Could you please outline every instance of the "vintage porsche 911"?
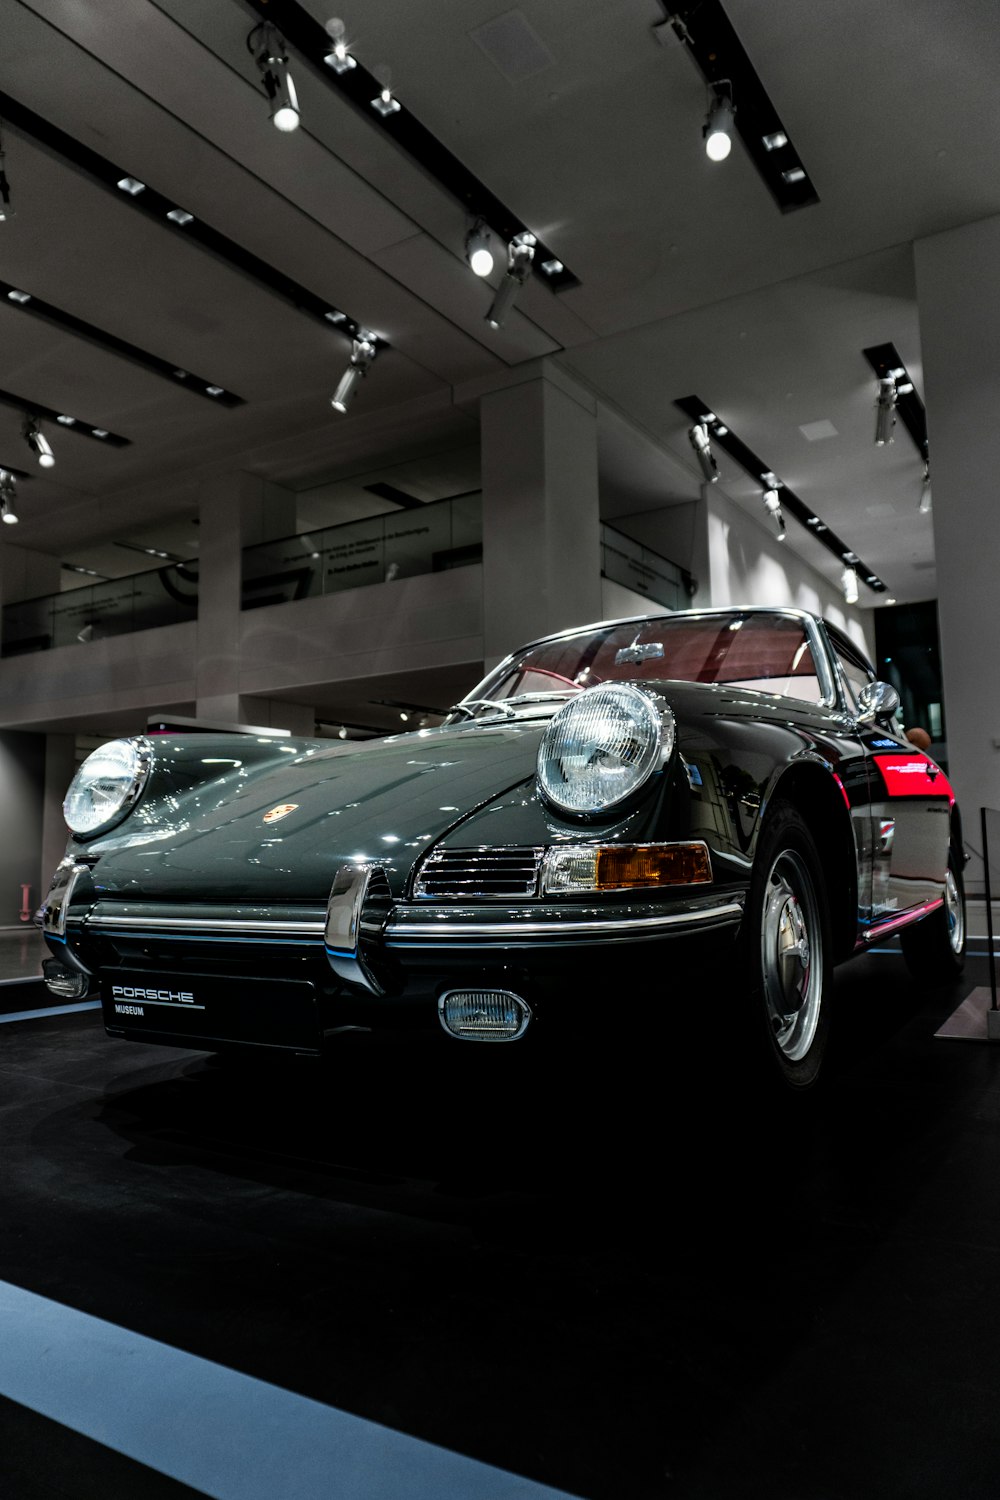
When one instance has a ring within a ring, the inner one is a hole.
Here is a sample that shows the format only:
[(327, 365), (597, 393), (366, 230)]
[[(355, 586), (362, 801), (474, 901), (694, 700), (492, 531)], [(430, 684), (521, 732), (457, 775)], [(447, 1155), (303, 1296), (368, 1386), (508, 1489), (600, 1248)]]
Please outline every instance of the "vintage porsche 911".
[(641, 617), (563, 632), (516, 650), (435, 727), (362, 743), (194, 733), (113, 740), (84, 761), (64, 800), (71, 840), (39, 917), (51, 954), (45, 976), (55, 994), (78, 997), (98, 989), (110, 1035), (215, 1051), (257, 1048), (321, 1054), (352, 1030), (506, 1043), (600, 1028), (641, 1029), (642, 1013), (690, 1004), (690, 990), (678, 982), (679, 960), (701, 951), (722, 962), (727, 1001), (779, 1078), (800, 1089), (817, 1078), (828, 1033), (831, 966), (896, 931), (913, 972), (941, 982), (961, 971), (965, 944), (962, 829), (945, 774), (895, 727), (898, 697), (845, 635), (812, 614), (790, 609), (730, 608)]

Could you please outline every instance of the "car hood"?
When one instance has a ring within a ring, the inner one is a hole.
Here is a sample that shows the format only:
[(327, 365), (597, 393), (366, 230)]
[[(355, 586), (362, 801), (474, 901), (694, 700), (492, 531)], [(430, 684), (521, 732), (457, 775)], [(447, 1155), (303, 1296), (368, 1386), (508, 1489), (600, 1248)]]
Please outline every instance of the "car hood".
[[(307, 749), (281, 764), (220, 776), (177, 795), (164, 795), (149, 803), (141, 823), (134, 817), (88, 847), (95, 864), (92, 878), (98, 897), (192, 902), (247, 901), (315, 902), (325, 900), (337, 867), (352, 859), (384, 862), (393, 888), (399, 891), (419, 855), (469, 814), (533, 776), (538, 741), (547, 721), (533, 718), (515, 724), (452, 726), (357, 745)], [(201, 741), (189, 751), (193, 757), (203, 749)]]

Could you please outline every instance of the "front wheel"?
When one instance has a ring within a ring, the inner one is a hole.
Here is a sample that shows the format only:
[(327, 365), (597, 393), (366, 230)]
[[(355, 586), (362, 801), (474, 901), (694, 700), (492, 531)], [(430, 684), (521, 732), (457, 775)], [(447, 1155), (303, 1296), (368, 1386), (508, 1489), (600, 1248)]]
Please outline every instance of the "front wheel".
[(925, 985), (945, 984), (959, 978), (964, 967), (966, 940), (966, 920), (964, 886), (961, 856), (950, 845), (946, 875), (943, 906), (928, 917), (902, 930), (900, 940), (904, 958), (911, 975)]
[(761, 832), (740, 943), (741, 961), (751, 982), (752, 1019), (771, 1066), (789, 1088), (802, 1089), (814, 1084), (820, 1071), (830, 1025), (831, 949), (826, 886), (815, 842), (805, 821), (791, 804), (776, 804)]

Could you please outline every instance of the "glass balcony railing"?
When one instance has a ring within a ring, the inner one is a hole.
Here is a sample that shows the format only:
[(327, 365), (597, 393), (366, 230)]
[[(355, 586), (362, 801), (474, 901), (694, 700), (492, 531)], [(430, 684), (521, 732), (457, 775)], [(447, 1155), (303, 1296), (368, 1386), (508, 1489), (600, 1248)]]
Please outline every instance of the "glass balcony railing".
[(171, 564), (135, 575), (4, 606), (2, 616), (2, 656), (8, 657), (70, 644), (143, 630), (195, 619), (197, 615), (197, 562)]
[[(442, 571), (482, 561), (481, 493), (476, 492), (406, 510), (248, 547), (243, 552), (242, 609), (249, 609), (340, 592), (366, 584)], [(196, 619), (198, 606), (198, 563), (171, 564), (134, 575), (3, 607), (2, 656), (12, 656)], [(601, 574), (669, 609), (686, 606), (685, 574), (678, 566), (605, 524), (600, 527)]]
[(607, 525), (601, 524), (601, 572), (604, 577), (648, 598), (666, 608), (673, 610), (685, 609), (689, 603), (685, 573), (679, 566)]
[(368, 518), (245, 548), (243, 554), (242, 607), (248, 609), (335, 593), (365, 585), (444, 570), (482, 561), (481, 493), (476, 492), (426, 504), (414, 509)]

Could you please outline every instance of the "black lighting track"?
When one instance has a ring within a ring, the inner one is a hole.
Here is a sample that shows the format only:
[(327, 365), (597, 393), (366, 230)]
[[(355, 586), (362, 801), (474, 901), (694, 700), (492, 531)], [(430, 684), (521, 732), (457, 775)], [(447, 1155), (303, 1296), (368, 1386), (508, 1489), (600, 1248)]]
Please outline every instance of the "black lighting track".
[(176, 386), (227, 408), (233, 408), (245, 404), (242, 398), (212, 382), (174, 365), (123, 339), (91, 324), (13, 285), (0, 281), (0, 293), (11, 307), (42, 320), (60, 329), (136, 364)]
[(734, 107), (734, 125), (753, 164), (784, 214), (819, 202), (819, 196), (773, 104), (720, 0), (691, 0), (675, 5), (669, 0), (659, 0), (667, 20), (693, 60), (709, 87), (728, 81)]
[(422, 508), (424, 502), (386, 482), (377, 482), (363, 487), (365, 491), (386, 500), (402, 509), (415, 509)]
[[(168, 232), (183, 237), (306, 314), (335, 327), (353, 339), (362, 326), (336, 306), (290, 278), (203, 221), (188, 215), (185, 207), (119, 167), (4, 92), (0, 90), (0, 117), (6, 126), (31, 139), (50, 154), (66, 162), (117, 197), (118, 201), (136, 210)], [(120, 183), (138, 185), (126, 189)]]
[[(355, 58), (356, 65), (338, 74), (323, 61), (334, 45), (323, 25), (313, 19), (297, 0), (244, 0), (245, 5), (263, 22), (271, 24), (325, 83), (355, 108), (373, 127), (378, 128), (463, 206), (472, 219), (483, 219), (498, 236), (508, 242), (519, 234), (533, 232), (452, 153), (403, 103), (398, 110), (383, 116), (373, 108), (372, 101), (379, 98), (383, 84)], [(537, 236), (532, 268), (540, 280), (553, 291), (564, 291), (580, 284), (579, 280)]]
[(0, 390), (0, 404), (10, 407), (34, 418), (51, 422), (56, 432), (65, 432), (88, 438), (106, 447), (122, 448), (131, 446), (131, 440), (83, 419), (60, 412), (10, 392)]
[(16, 481), (20, 482), (31, 479), (33, 476), (29, 473), (13, 466), (0, 461), (0, 472), (6, 473), (13, 477)]
[(793, 517), (835, 556), (842, 565), (854, 568), (859, 577), (874, 593), (885, 593), (887, 586), (810, 507), (803, 502), (753, 451), (734, 434), (712, 408), (695, 395), (675, 400), (674, 405), (695, 423), (706, 425), (712, 445), (722, 450), (764, 489), (776, 487), (780, 497), (782, 512)]
[(896, 410), (925, 463), (929, 460), (929, 451), (925, 408), (913, 381), (892, 342), (866, 348), (862, 352), (879, 379), (886, 378), (894, 371), (897, 394)]

